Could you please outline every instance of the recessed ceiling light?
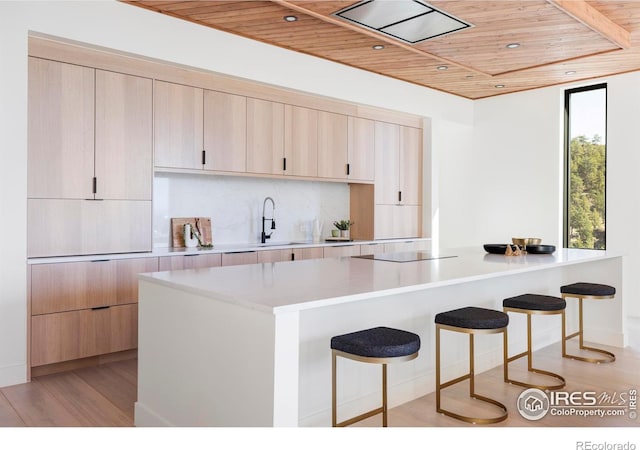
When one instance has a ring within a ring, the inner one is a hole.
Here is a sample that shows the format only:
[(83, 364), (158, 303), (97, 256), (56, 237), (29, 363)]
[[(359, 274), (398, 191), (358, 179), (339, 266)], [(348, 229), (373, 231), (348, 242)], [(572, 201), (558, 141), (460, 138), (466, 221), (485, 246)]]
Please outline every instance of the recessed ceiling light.
[(510, 43), (506, 45), (506, 48), (513, 49), (520, 47), (520, 44), (518, 43)]
[(375, 45), (371, 47), (376, 50), (381, 50), (385, 48), (384, 45)]
[(296, 16), (290, 15), (286, 15), (288, 16), (284, 16), (284, 20), (288, 22), (294, 22), (298, 20), (298, 17)]
[(568, 71), (567, 72), (566, 70), (565, 75), (572, 75), (576, 73), (576, 71), (572, 70)]
[(443, 71), (448, 69), (448, 66), (444, 65), (439, 65), (441, 66), (437, 66), (437, 70)]
[(495, 88), (503, 88), (506, 86), (503, 84), (499, 84), (495, 85)]

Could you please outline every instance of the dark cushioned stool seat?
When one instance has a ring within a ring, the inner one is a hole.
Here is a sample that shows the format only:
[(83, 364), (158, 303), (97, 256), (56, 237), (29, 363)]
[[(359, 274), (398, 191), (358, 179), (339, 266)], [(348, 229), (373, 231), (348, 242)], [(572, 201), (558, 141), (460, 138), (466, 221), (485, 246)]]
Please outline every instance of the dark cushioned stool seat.
[(420, 339), (418, 335), (410, 332), (386, 327), (378, 327), (337, 336), (331, 338), (331, 349), (338, 350), (347, 353), (365, 357), (380, 358), (388, 358), (406, 356), (418, 352), (420, 348)]
[(616, 291), (615, 287), (607, 285), (601, 284), (579, 282), (574, 284), (566, 285), (561, 287), (561, 293), (570, 294), (589, 296), (611, 296), (615, 295)]
[[(609, 300), (614, 298), (616, 293), (615, 287), (603, 284), (582, 282), (561, 286), (560, 291), (563, 298), (574, 298), (578, 300), (578, 331), (567, 335), (567, 326), (563, 323), (563, 332), (562, 351), (563, 357), (571, 358), (577, 360), (593, 363), (606, 363), (615, 361), (615, 355), (609, 351), (588, 346), (584, 344), (583, 302), (583, 300)], [(579, 349), (601, 354), (606, 356), (598, 358), (567, 353), (566, 342), (575, 337), (579, 337)]]
[(549, 311), (554, 311), (561, 310), (566, 308), (566, 301), (562, 298), (551, 296), (535, 294), (524, 294), (514, 297), (508, 298), (503, 300), (503, 307), (528, 310)]
[(440, 313), (435, 316), (435, 323), (461, 328), (476, 329), (496, 329), (506, 327), (509, 322), (508, 314), (498, 311), (489, 309), (474, 307), (466, 307), (458, 309)]

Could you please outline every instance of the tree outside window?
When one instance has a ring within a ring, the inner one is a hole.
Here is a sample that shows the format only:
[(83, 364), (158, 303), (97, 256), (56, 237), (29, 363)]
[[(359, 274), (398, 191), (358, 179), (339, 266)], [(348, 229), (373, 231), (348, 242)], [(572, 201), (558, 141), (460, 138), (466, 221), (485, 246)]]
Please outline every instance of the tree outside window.
[(566, 142), (565, 217), (565, 248), (606, 249), (606, 83), (595, 86), (566, 90), (565, 95)]

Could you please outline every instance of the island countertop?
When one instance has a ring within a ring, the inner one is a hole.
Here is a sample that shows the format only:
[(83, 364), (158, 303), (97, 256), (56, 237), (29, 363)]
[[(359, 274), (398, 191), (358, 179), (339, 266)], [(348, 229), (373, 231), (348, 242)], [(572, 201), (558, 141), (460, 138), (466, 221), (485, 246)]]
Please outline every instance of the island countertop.
[(529, 272), (621, 256), (610, 252), (562, 248), (551, 254), (529, 254), (518, 256), (506, 256), (486, 253), (482, 248), (457, 248), (438, 252), (433, 259), (405, 262), (397, 262), (367, 259), (360, 257), (345, 257), (286, 262), (252, 264), (248, 265), (174, 271), (140, 274), (139, 279), (218, 300), (224, 301), (275, 314), (286, 312), (299, 311), (389, 295), (399, 294), (471, 281), (484, 280), (505, 275)]

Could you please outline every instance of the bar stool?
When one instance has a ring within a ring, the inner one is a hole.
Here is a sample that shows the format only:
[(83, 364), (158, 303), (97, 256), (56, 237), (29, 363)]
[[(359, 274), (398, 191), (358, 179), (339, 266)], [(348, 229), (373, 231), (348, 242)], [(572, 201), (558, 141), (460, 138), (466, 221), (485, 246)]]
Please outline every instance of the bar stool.
[[(342, 335), (331, 337), (332, 361), (332, 427), (344, 427), (381, 413), (383, 426), (387, 428), (387, 364), (413, 360), (418, 356), (420, 345), (420, 339), (418, 335), (407, 331), (384, 327), (377, 327)], [(337, 356), (357, 361), (368, 363), (382, 364), (382, 406), (341, 422), (337, 422)]]
[[(578, 331), (568, 336), (566, 334), (566, 325), (563, 319), (563, 330), (562, 353), (563, 357), (571, 358), (571, 359), (594, 363), (606, 363), (615, 361), (615, 354), (601, 349), (585, 346), (583, 342), (583, 299), (605, 300), (615, 298), (616, 288), (608, 285), (579, 282), (574, 284), (566, 285), (561, 287), (561, 293), (563, 300), (570, 297), (579, 299), (579, 327)], [(579, 337), (579, 349), (599, 353), (605, 355), (605, 358), (594, 358), (568, 354), (566, 351), (566, 341), (577, 336)]]
[[(543, 390), (549, 389), (550, 390), (560, 389), (566, 385), (566, 381), (561, 375), (541, 369), (537, 369), (532, 366), (532, 333), (531, 318), (533, 314), (549, 315), (558, 314), (562, 314), (562, 321), (564, 325), (566, 304), (565, 300), (561, 298), (552, 296), (533, 294), (526, 294), (509, 298), (503, 300), (503, 311), (506, 313), (511, 312), (527, 314), (527, 350), (511, 357), (508, 356), (508, 334), (505, 330), (504, 337), (504, 381), (513, 384), (524, 387), (533, 387)], [(552, 377), (560, 381), (560, 383), (553, 385), (539, 385), (516, 380), (509, 378), (509, 363), (527, 355), (528, 365), (528, 371)]]
[[(508, 315), (502, 312), (489, 309), (474, 307), (465, 307), (463, 308), (440, 313), (435, 316), (436, 330), (436, 411), (459, 420), (471, 423), (484, 424), (496, 423), (505, 420), (508, 416), (507, 408), (501, 403), (493, 399), (475, 393), (474, 350), (474, 334), (488, 334), (505, 333), (509, 320)], [(441, 330), (446, 330), (469, 334), (469, 373), (446, 382), (441, 383), (441, 363), (440, 336)], [(481, 418), (466, 416), (441, 408), (441, 390), (460, 382), (469, 379), (469, 397), (492, 404), (502, 409), (503, 414), (492, 418)]]

